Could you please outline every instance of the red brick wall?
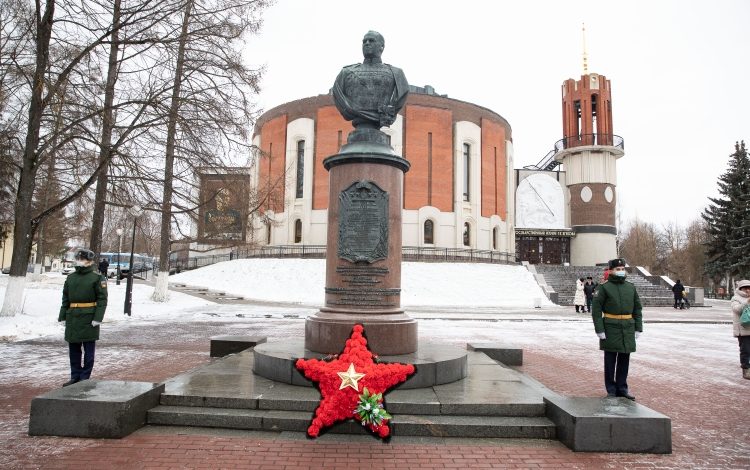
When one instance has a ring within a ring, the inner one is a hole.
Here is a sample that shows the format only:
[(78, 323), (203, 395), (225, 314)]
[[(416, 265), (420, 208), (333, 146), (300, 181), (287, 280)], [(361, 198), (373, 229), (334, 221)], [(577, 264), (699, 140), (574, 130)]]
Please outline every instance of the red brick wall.
[[(575, 226), (582, 225), (608, 225), (615, 226), (615, 212), (616, 190), (614, 186), (604, 183), (587, 183), (583, 184), (575, 184), (570, 186), (571, 225)], [(581, 191), (584, 186), (588, 186), (592, 191), (592, 199), (588, 202), (584, 202), (581, 198)], [(607, 201), (604, 194), (607, 187), (611, 187), (613, 191), (614, 195), (612, 203)]]
[[(470, 103), (436, 95), (410, 94), (405, 107), (401, 112), (404, 117), (404, 157), (410, 161), (411, 169), (405, 176), (404, 209), (417, 209), (429, 204), (445, 212), (453, 212), (454, 169), (453, 156), (453, 123), (459, 121), (472, 122), (482, 127), (483, 153), (481, 184), (483, 201), (482, 215), (498, 213), (505, 220), (507, 212), (506, 201), (506, 165), (505, 140), (512, 140), (510, 125), (502, 116), (486, 108)], [(260, 134), (262, 150), (272, 152), (271, 160), (261, 160), (259, 181), (262, 187), (282, 175), (286, 167), (286, 126), (289, 121), (302, 117), (315, 119), (315, 147), (314, 151), (312, 209), (328, 209), (328, 173), (322, 165), (323, 159), (339, 152), (339, 131), (344, 144), (352, 126), (340, 116), (330, 95), (319, 95), (282, 104), (264, 113), (256, 122), (255, 135)], [(276, 211), (283, 210), (284, 186), (275, 189), (273, 201), (266, 205)], [(428, 133), (432, 133), (432, 169), (430, 186), (428, 163)], [(495, 147), (497, 147), (497, 168), (495, 168)]]
[(328, 105), (318, 108), (316, 117), (315, 144), (313, 171), (313, 182), (312, 209), (327, 209), (329, 196), (329, 179), (328, 171), (324, 168), (322, 163), (324, 159), (339, 152), (339, 131), (341, 135), (341, 145), (345, 144), (347, 136), (353, 128), (350, 122), (343, 119), (335, 106)]
[[(595, 144), (592, 140), (584, 140), (580, 142), (573, 138), (579, 134), (585, 135), (595, 133), (593, 125), (592, 95), (597, 95), (597, 118), (598, 134), (603, 135), (613, 134), (611, 107), (611, 82), (603, 75), (598, 75), (599, 89), (591, 89), (591, 80), (590, 75), (583, 75), (579, 81), (568, 79), (563, 84), (564, 95), (562, 99), (563, 109), (563, 129), (564, 137), (569, 138), (568, 145), (573, 146)], [(574, 101), (581, 101), (581, 118), (580, 129), (578, 129), (578, 119)], [(597, 144), (610, 144), (605, 141), (601, 141)]]
[[(405, 176), (404, 191), (404, 209), (415, 209), (429, 205), (436, 207), (442, 211), (449, 212), (453, 210), (453, 162), (452, 153), (453, 139), (451, 110), (411, 105), (405, 107), (405, 129), (404, 156), (412, 166)], [(431, 132), (431, 172), (428, 164), (430, 135)]]
[(266, 122), (261, 131), (261, 148), (263, 154), (259, 163), (259, 191), (271, 193), (262, 209), (272, 210), (277, 213), (283, 211), (284, 207), (286, 156), (286, 143), (287, 115), (284, 114)]
[(481, 124), (482, 153), (481, 166), (481, 196), (482, 200), (481, 213), (482, 217), (489, 217), (494, 214), (499, 215), (505, 221), (507, 213), (506, 200), (506, 159), (505, 128), (496, 122), (486, 119), (482, 119)]

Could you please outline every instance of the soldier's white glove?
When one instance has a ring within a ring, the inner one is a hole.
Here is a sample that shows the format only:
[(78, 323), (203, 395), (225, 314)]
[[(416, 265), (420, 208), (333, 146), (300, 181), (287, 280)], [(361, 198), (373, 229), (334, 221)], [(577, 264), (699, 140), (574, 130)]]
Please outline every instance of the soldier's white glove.
[(601, 333), (596, 333), (599, 338), (599, 339), (604, 340), (606, 339), (606, 336), (604, 332), (599, 332)]
[(636, 331), (635, 334), (635, 339), (637, 340), (641, 336), (642, 332), (638, 331)]
[(102, 323), (98, 321), (92, 321), (91, 325), (95, 327), (98, 326)]
[(58, 322), (61, 324), (63, 324), (67, 321), (65, 320), (60, 320)]

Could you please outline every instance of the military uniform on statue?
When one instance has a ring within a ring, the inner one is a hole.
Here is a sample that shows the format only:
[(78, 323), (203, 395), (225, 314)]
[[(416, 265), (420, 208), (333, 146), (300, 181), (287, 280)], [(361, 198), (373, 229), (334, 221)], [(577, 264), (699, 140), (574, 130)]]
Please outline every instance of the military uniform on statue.
[(593, 302), (592, 318), (599, 341), (600, 350), (604, 350), (604, 370), (605, 386), (608, 397), (624, 397), (632, 400), (636, 399), (630, 393), (627, 381), (629, 367), (630, 353), (636, 352), (636, 340), (643, 330), (642, 313), (642, 306), (634, 285), (626, 280), (625, 260), (618, 258), (608, 261), (609, 275), (607, 281), (600, 285)]

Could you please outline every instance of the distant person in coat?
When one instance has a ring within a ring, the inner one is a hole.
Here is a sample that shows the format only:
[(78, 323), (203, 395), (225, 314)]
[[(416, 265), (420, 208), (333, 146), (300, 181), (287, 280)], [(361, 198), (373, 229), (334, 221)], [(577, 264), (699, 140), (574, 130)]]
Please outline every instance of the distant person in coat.
[(586, 312), (591, 312), (591, 308), (595, 291), (598, 286), (598, 283), (594, 282), (592, 276), (588, 276), (584, 285), (584, 293), (586, 301)]
[(733, 317), (733, 330), (734, 336), (738, 338), (740, 353), (740, 362), (743, 378), (750, 380), (750, 327), (743, 326), (740, 322), (740, 317), (744, 308), (750, 299), (750, 280), (742, 280), (737, 283), (734, 295), (731, 300), (731, 306)]
[(582, 277), (576, 280), (576, 289), (573, 301), (577, 313), (579, 313), (579, 307), (580, 309), (580, 313), (585, 313), (585, 306), (584, 283), (584, 278)]
[(608, 397), (624, 397), (631, 400), (636, 400), (630, 392), (627, 382), (629, 367), (630, 353), (636, 352), (636, 341), (643, 331), (642, 312), (642, 306), (634, 285), (626, 280), (625, 260), (618, 258), (609, 261), (608, 265), (610, 273), (606, 282), (599, 285), (593, 304), (592, 317), (596, 333), (599, 338), (600, 350), (604, 350), (604, 381)]
[(65, 341), (69, 342), (70, 378), (63, 386), (71, 385), (80, 381), (89, 379), (94, 365), (95, 355), (95, 343), (99, 338), (100, 325), (103, 319), (107, 305), (107, 282), (106, 277), (96, 273), (94, 267), (95, 254), (91, 251), (86, 249), (79, 249), (75, 255), (75, 271), (67, 277), (63, 287), (62, 303), (59, 314), (58, 321), (65, 322)]
[(685, 290), (684, 286), (678, 278), (672, 289), (674, 297), (674, 307), (675, 309), (679, 308), (682, 309), (684, 308), (683, 301), (683, 291)]
[(98, 265), (99, 272), (106, 277), (107, 275), (109, 263), (107, 259), (102, 257)]

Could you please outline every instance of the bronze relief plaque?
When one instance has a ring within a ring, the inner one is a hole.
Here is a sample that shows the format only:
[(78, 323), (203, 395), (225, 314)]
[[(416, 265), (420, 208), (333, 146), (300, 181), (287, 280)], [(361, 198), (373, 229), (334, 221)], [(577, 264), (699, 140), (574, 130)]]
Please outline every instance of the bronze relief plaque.
[(338, 195), (340, 203), (338, 256), (353, 263), (364, 262), (371, 263), (388, 257), (388, 235), (389, 227), (388, 208), (389, 194), (371, 181), (362, 180), (354, 183)]

